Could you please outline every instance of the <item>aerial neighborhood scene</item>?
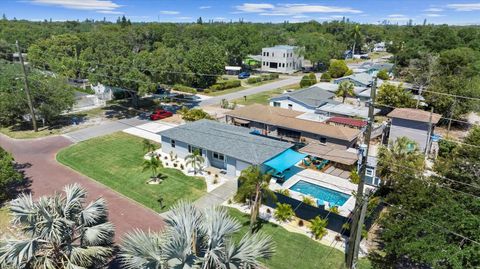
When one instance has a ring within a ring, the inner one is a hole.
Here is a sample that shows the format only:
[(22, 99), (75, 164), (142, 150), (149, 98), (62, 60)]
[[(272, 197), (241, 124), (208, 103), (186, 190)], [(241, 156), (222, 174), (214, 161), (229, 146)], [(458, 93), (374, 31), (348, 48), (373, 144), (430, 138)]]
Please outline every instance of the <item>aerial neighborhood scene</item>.
[(476, 0), (331, 0), (251, 1), (177, 0), (0, 0), (0, 201), (0, 268), (10, 269), (124, 269), (297, 269), (366, 268), (387, 269), (480, 268), (480, 2)]

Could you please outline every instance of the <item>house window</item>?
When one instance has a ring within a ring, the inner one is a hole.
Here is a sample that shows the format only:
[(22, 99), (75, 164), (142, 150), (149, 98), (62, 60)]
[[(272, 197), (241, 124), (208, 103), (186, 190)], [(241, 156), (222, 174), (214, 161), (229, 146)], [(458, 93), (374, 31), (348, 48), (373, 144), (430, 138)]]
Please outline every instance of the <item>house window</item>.
[(213, 158), (217, 160), (223, 161), (225, 160), (225, 156), (222, 154), (215, 152), (213, 154)]
[(272, 52), (272, 57), (274, 57), (274, 52)]
[(283, 55), (284, 59), (286, 56), (286, 54), (284, 52)]
[(288, 108), (291, 109), (293, 108), (293, 105), (292, 104), (288, 104)]
[(174, 148), (175, 148), (176, 142), (175, 140), (171, 139), (170, 143), (171, 141), (171, 147)]
[(280, 102), (273, 102), (273, 106), (276, 107), (280, 107), (281, 106)]
[(327, 143), (327, 139), (324, 137), (320, 137), (319, 141), (320, 141), (321, 144), (326, 144)]
[(269, 56), (269, 52), (267, 52), (267, 56)]
[(285, 67), (285, 63), (282, 63), (282, 67)]
[(374, 175), (374, 170), (371, 168), (366, 168), (366, 176), (373, 177)]
[(201, 155), (202, 152), (202, 149), (200, 148), (189, 145), (188, 146), (188, 152), (191, 153), (195, 152), (197, 149)]

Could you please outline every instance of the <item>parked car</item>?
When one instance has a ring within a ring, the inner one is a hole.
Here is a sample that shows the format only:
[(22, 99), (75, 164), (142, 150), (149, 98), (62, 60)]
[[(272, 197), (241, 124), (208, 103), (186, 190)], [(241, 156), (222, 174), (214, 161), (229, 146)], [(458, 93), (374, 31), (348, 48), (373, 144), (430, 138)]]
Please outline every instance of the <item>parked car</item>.
[(157, 120), (163, 119), (169, 117), (170, 117), (174, 114), (172, 112), (161, 109), (158, 109), (150, 115), (150, 119), (154, 121)]
[(246, 72), (241, 72), (238, 76), (239, 79), (245, 79), (250, 77), (250, 73)]
[(360, 59), (364, 59), (368, 60), (371, 58), (367, 55), (362, 55), (361, 54)]
[(147, 112), (143, 112), (138, 115), (138, 119), (145, 120), (149, 119), (152, 114), (152, 113)]

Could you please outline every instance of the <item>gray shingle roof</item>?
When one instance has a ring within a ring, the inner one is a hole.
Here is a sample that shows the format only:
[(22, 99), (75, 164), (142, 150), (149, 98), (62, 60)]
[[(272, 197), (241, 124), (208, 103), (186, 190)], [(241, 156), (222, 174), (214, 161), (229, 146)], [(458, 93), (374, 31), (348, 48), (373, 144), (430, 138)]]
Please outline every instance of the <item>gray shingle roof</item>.
[(361, 83), (365, 85), (370, 85), (373, 81), (373, 76), (367, 73), (359, 73), (355, 74), (344, 77), (339, 78), (334, 80), (335, 83), (339, 83), (344, 80), (346, 79), (350, 79)]
[(311, 107), (315, 108), (320, 106), (326, 103), (331, 103), (336, 104), (341, 102), (336, 101), (332, 99), (335, 95), (335, 94), (328, 91), (319, 87), (313, 86), (308, 88), (307, 88), (287, 93), (277, 97), (272, 98), (271, 100), (276, 100), (286, 98), (292, 99), (299, 102)]
[(166, 130), (159, 133), (162, 137), (166, 137), (187, 143), (194, 146), (213, 151), (253, 164), (260, 164), (274, 157), (289, 148), (293, 146), (292, 144), (267, 138), (252, 134), (248, 128), (234, 126), (209, 120), (201, 120), (189, 123)]

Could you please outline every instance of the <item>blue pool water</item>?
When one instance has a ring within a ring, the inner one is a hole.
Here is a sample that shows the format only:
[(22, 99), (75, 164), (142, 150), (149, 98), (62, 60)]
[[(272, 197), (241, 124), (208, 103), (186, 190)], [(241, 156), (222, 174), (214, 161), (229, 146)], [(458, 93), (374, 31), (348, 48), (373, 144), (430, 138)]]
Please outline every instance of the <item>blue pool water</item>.
[(300, 180), (292, 186), (291, 185), (290, 190), (296, 191), (304, 194), (309, 195), (317, 199), (319, 205), (323, 205), (325, 201), (331, 206), (335, 205), (336, 206), (342, 206), (350, 197), (350, 195), (346, 194), (327, 188), (317, 185), (304, 181)]

